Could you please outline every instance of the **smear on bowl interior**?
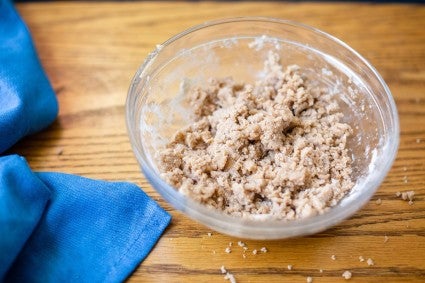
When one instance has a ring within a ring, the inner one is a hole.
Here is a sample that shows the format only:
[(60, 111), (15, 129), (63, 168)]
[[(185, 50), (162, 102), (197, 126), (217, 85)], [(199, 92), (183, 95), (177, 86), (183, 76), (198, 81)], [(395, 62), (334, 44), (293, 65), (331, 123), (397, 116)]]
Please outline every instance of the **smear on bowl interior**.
[(303, 74), (303, 69), (295, 65), (282, 67), (278, 54), (270, 51), (264, 65), (265, 76), (257, 82), (236, 82), (231, 77), (219, 78), (211, 78), (205, 85), (193, 87), (187, 97), (193, 111), (193, 123), (176, 132), (173, 138), (157, 156), (159, 169), (163, 178), (181, 193), (205, 205), (233, 216), (257, 219), (280, 219), (289, 220), (305, 218), (322, 213), (338, 203), (351, 189), (354, 184), (351, 178), (352, 161), (347, 148), (347, 140), (353, 132), (349, 124), (342, 122), (343, 116), (336, 101), (326, 88), (315, 87)]

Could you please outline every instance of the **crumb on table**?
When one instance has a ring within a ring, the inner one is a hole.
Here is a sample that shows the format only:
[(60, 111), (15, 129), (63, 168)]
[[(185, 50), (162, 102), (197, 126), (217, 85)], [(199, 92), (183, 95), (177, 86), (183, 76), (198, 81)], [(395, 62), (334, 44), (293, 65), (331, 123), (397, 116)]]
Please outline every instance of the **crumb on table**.
[(346, 280), (347, 280), (351, 279), (352, 275), (353, 274), (349, 271), (347, 270), (343, 272), (342, 277)]
[(374, 265), (374, 261), (370, 258), (367, 259), (367, 263), (369, 266), (373, 266)]
[(396, 196), (401, 198), (402, 200), (407, 201), (409, 205), (413, 205), (413, 203), (415, 192), (411, 190), (412, 191), (408, 191), (400, 192), (401, 191), (396, 192)]

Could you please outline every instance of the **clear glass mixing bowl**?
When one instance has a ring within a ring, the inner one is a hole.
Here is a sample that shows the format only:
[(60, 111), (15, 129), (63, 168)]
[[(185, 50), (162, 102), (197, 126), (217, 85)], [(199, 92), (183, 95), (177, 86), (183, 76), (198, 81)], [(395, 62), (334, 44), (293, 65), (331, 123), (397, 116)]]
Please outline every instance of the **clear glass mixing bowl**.
[[(399, 124), (396, 106), (389, 89), (374, 67), (349, 46), (332, 36), (314, 28), (290, 21), (267, 18), (235, 18), (204, 23), (176, 35), (157, 47), (147, 58), (137, 71), (129, 89), (126, 105), (127, 126), (134, 153), (146, 177), (157, 191), (172, 205), (190, 217), (220, 232), (244, 238), (259, 239), (278, 239), (315, 233), (334, 225), (353, 214), (369, 200), (385, 178), (395, 158), (399, 142)], [(255, 82), (260, 76), (269, 49), (279, 53), (283, 65), (297, 64), (306, 71), (309, 79), (332, 90), (344, 114), (344, 120), (352, 126), (354, 132), (348, 146), (353, 158), (353, 178), (355, 185), (351, 192), (334, 207), (324, 214), (301, 220), (289, 221), (256, 221), (232, 217), (205, 207), (184, 196), (161, 178), (154, 160), (155, 153), (165, 145), (176, 131), (189, 123), (189, 106), (183, 97), (188, 86), (201, 84), (211, 77), (231, 76), (237, 81)]]

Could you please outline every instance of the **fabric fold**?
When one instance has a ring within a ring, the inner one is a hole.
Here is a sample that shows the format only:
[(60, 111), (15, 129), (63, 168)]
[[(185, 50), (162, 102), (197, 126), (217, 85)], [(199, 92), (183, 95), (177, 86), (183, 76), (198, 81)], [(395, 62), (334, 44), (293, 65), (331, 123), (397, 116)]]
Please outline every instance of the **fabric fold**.
[[(5, 282), (58, 282), (62, 281), (97, 282), (119, 282), (125, 280), (138, 265), (141, 260), (145, 258), (169, 223), (171, 217), (141, 190), (134, 184), (123, 182), (109, 182), (85, 178), (78, 176), (60, 173), (46, 173), (34, 173), (30, 180), (36, 184), (43, 184), (50, 192), (50, 199), (43, 216), (39, 221), (34, 231), (15, 260), (14, 264), (5, 277)], [(29, 170), (25, 161), (17, 162), (13, 171)], [(13, 155), (14, 159), (23, 159)]]
[(41, 218), (50, 196), (50, 191), (39, 178), (32, 173), (24, 159), (16, 155), (0, 157), (0, 250), (0, 282), (8, 270), (30, 236)]
[(45, 128), (53, 122), (58, 113), (58, 105), (56, 97), (36, 54), (33, 43), (27, 28), (15, 10), (12, 4), (7, 0), (0, 0), (0, 154), (22, 138), (39, 131)]

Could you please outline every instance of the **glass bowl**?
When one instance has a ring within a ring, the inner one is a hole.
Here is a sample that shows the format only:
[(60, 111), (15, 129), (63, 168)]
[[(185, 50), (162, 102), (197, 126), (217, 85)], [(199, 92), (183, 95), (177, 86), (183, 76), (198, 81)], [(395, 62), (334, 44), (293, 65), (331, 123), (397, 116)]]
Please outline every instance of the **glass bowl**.
[[(258, 239), (279, 239), (315, 233), (334, 225), (355, 213), (369, 200), (380, 185), (391, 167), (397, 152), (399, 141), (399, 124), (396, 106), (389, 89), (374, 67), (349, 46), (334, 37), (319, 30), (296, 22), (269, 18), (248, 18), (244, 17), (208, 22), (191, 28), (176, 35), (157, 47), (147, 58), (137, 71), (131, 83), (126, 103), (126, 120), (132, 148), (144, 174), (155, 189), (173, 206), (188, 216), (219, 232), (243, 238)], [(206, 207), (184, 196), (162, 179), (155, 163), (155, 153), (165, 146), (175, 132), (190, 122), (189, 115), (190, 109), (184, 98), (186, 88), (191, 85), (200, 85), (209, 78), (231, 76), (237, 81), (254, 82), (260, 77), (263, 63), (270, 49), (280, 54), (282, 66), (296, 64), (306, 71), (308, 78), (330, 89), (334, 94), (344, 116), (343, 120), (351, 125), (354, 131), (348, 144), (349, 151), (353, 160), (352, 180), (356, 183), (351, 192), (335, 206), (323, 214), (300, 220), (286, 221), (271, 220), (261, 221), (232, 217)]]

